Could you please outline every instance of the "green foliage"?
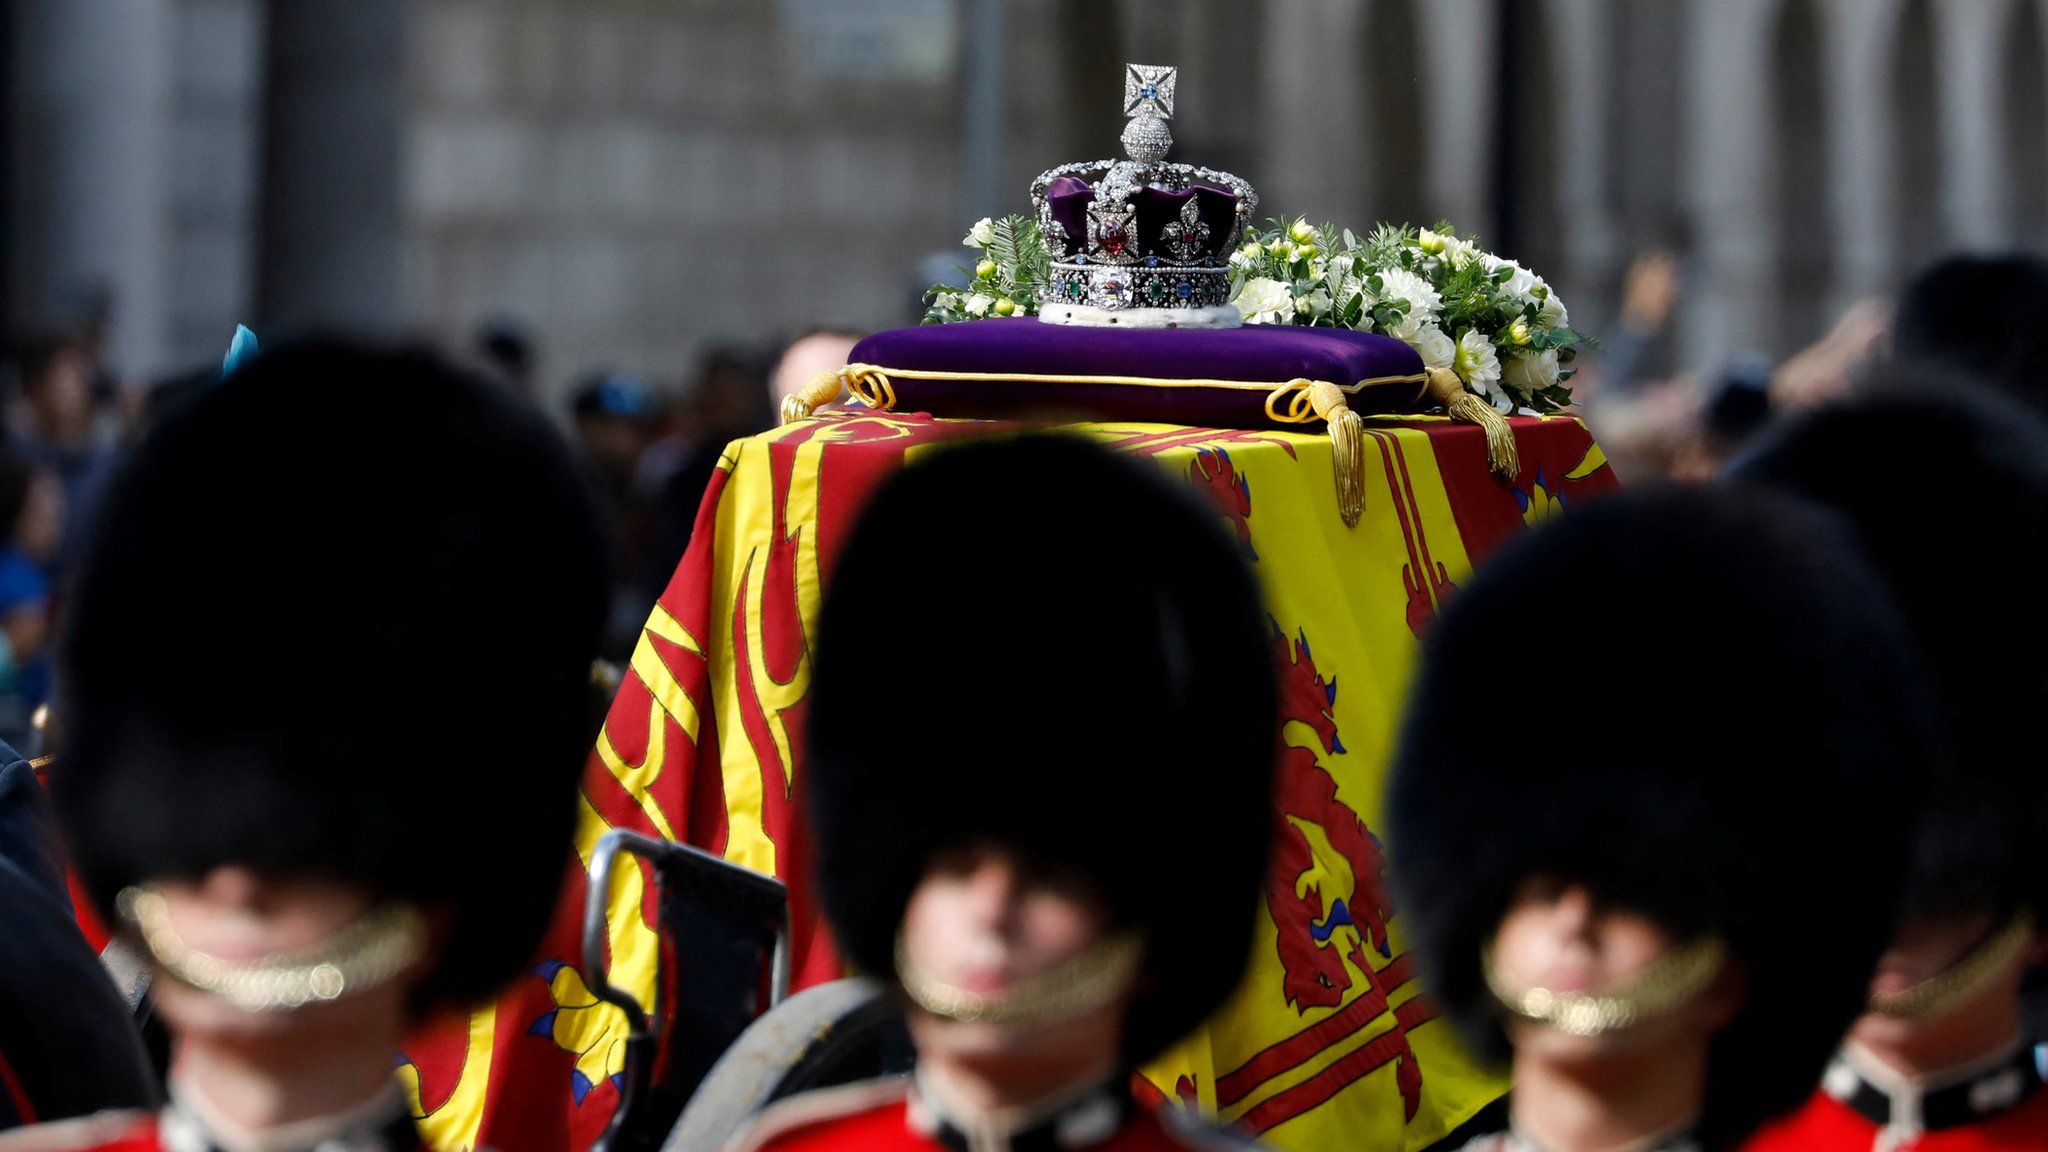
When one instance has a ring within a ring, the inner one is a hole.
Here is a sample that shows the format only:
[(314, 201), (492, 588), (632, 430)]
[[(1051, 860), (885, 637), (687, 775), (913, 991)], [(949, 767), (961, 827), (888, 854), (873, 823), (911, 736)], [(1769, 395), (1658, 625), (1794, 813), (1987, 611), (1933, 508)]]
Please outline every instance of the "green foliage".
[(975, 264), (961, 268), (971, 281), (967, 288), (939, 284), (926, 291), (924, 323), (947, 323), (997, 316), (1029, 316), (1037, 313), (1042, 292), (1050, 277), (1051, 254), (1035, 220), (1023, 216), (1013, 215), (979, 222), (963, 243), (978, 253)]

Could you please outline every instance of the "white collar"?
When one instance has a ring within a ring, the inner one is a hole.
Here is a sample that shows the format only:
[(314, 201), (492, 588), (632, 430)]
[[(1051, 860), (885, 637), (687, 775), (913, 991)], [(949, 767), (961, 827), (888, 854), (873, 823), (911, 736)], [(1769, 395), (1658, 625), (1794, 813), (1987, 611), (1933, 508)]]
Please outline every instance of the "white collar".
[(949, 1145), (960, 1144), (973, 1152), (1006, 1152), (1011, 1148), (1048, 1141), (1051, 1148), (1080, 1149), (1105, 1141), (1119, 1129), (1131, 1109), (1129, 1094), (1117, 1090), (1118, 1077), (1078, 1085), (1027, 1104), (1000, 1109), (984, 1116), (968, 1117), (958, 1107), (950, 1107), (931, 1077), (920, 1068), (914, 1075), (908, 1106), (908, 1120), (913, 1129)]
[(333, 1113), (254, 1132), (245, 1129), (231, 1121), (201, 1093), (173, 1078), (168, 1087), (170, 1102), (163, 1112), (160, 1128), (162, 1142), (170, 1152), (305, 1152), (316, 1148), (322, 1152), (354, 1152), (387, 1147), (386, 1133), (402, 1119), (410, 1126), (412, 1116), (397, 1081), (388, 1081), (380, 1091), (362, 1102)]

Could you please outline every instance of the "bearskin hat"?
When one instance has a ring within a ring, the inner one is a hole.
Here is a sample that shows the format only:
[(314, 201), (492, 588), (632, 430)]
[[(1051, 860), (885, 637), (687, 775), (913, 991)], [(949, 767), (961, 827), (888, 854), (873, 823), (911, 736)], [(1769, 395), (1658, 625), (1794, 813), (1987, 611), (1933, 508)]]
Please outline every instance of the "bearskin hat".
[[(1896, 614), (1840, 526), (1819, 509), (1753, 493), (1707, 489), (1630, 494), (1588, 506), (1511, 544), (1479, 571), (1432, 631), (1407, 715), (1389, 794), (1391, 872), (1433, 992), (1483, 1057), (1504, 1062), (1510, 1051), (1484, 979), (1482, 957), (1522, 879), (1546, 875), (1582, 882), (1608, 901), (1653, 919), (1680, 939), (1719, 936), (1747, 977), (1745, 1001), (1711, 1048), (1701, 1138), (1718, 1148), (1803, 1100), (1856, 1015), (1894, 919), (1914, 781), (1939, 752)], [(1474, 699), (1514, 699), (1520, 707), (1476, 714)]]
[(2048, 328), (2040, 319), (2048, 310), (2048, 260), (2028, 252), (1996, 255), (1970, 254), (1946, 257), (1918, 273), (1901, 294), (1891, 329), (1895, 355), (1903, 361), (1941, 365), (2002, 389), (2038, 410), (2048, 410)]
[(893, 974), (892, 946), (910, 895), (937, 852), (992, 841), (1047, 866), (1073, 870), (1098, 882), (1116, 918), (1145, 935), (1145, 975), (1125, 1025), (1125, 1058), (1142, 1062), (1193, 1029), (1239, 984), (1248, 956), (1270, 835), (1276, 698), (1257, 585), (1217, 519), (1154, 472), (1078, 439), (1032, 435), (940, 450), (886, 482), (855, 528), (829, 580), (815, 652), (807, 789), (824, 907), (846, 956), (867, 973)]
[(1868, 394), (1817, 410), (1766, 439), (1739, 464), (1739, 475), (1819, 501), (1846, 518), (1877, 572), (1888, 584), (1919, 652), (1956, 755), (1943, 772), (1930, 776), (1909, 887), (1908, 908), (1925, 912), (1980, 910), (2000, 914), (2043, 903), (2048, 869), (2036, 823), (2048, 805), (2048, 784), (2037, 762), (2016, 750), (2033, 747), (2048, 696), (2048, 616), (2034, 609), (1997, 610), (2048, 582), (2048, 427), (2014, 399), (1902, 365), (1873, 380)]
[(113, 480), (73, 587), (58, 650), (58, 753), (51, 786), (78, 865), (103, 907), (125, 886), (156, 878), (199, 876), (220, 864), (361, 882), (380, 897), (448, 910), (452, 923), (420, 1002), (478, 1000), (515, 974), (537, 948), (569, 864), (575, 788), (592, 735), (585, 692), (608, 592), (599, 516), (567, 445), (542, 416), (494, 385), (419, 351), (383, 351), (323, 340), (278, 349), (164, 414)]

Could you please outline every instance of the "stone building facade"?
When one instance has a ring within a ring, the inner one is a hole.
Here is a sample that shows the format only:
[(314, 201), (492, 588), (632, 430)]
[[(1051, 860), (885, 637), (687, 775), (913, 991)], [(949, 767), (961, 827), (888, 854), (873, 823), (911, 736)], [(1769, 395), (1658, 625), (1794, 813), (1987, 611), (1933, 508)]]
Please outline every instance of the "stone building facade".
[(1948, 247), (1991, 248), (2048, 240), (2048, 0), (17, 0), (9, 6), (3, 306), (17, 328), (62, 319), (101, 288), (113, 299), (116, 358), (130, 371), (161, 372), (214, 357), (237, 320), (282, 330), (331, 323), (461, 340), (483, 319), (517, 318), (537, 333), (550, 386), (595, 365), (675, 379), (708, 343), (766, 339), (820, 322), (873, 328), (908, 318), (922, 261), (949, 250), (974, 216), (1022, 208), (1026, 182), (1040, 167), (1115, 150), (1117, 66), (1127, 58), (1183, 68), (1178, 154), (1247, 175), (1271, 210), (1345, 222), (1446, 219), (1491, 236), (1507, 191), (1515, 254), (1546, 271), (1597, 332), (1633, 253), (1668, 246), (1686, 257), (1677, 358), (1695, 370), (1748, 348), (1783, 354), (1818, 335), (1832, 313)]

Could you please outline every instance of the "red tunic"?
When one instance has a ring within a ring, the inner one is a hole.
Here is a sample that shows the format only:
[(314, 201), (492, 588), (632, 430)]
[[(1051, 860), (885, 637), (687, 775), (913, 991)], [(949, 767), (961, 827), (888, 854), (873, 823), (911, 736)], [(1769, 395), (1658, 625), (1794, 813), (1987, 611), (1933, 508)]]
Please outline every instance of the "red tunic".
[[(122, 1110), (103, 1112), (88, 1116), (27, 1126), (0, 1134), (0, 1152), (219, 1152), (216, 1144), (187, 1117), (179, 1114)], [(347, 1147), (395, 1152), (430, 1152), (405, 1115), (369, 1128), (340, 1134)]]
[(0, 1152), (73, 1152), (78, 1149), (99, 1152), (158, 1152), (164, 1147), (159, 1138), (156, 1114), (126, 1110), (105, 1112), (78, 1118), (37, 1124), (0, 1133)]
[(2026, 1049), (1986, 1072), (1909, 1101), (1885, 1099), (1887, 1094), (1859, 1076), (1845, 1060), (1830, 1070), (1828, 1084), (1795, 1113), (1764, 1128), (1745, 1146), (1743, 1152), (2042, 1152), (2048, 1149), (2048, 1090), (2043, 1090)]
[(1133, 1104), (1127, 1096), (1099, 1095), (1039, 1119), (1030, 1125), (1006, 1131), (964, 1131), (937, 1117), (916, 1098), (909, 1078), (902, 1077), (803, 1094), (768, 1109), (730, 1152), (1054, 1152), (1085, 1149), (1089, 1152), (1241, 1152), (1262, 1147), (1227, 1131), (1207, 1126), (1177, 1109), (1154, 1110)]

